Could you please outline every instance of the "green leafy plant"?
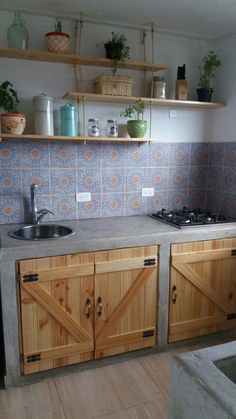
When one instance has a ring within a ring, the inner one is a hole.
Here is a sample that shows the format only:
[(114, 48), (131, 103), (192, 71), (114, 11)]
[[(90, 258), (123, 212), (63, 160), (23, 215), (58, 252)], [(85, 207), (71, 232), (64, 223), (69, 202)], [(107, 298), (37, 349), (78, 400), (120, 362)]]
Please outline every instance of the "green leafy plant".
[(8, 81), (4, 81), (0, 86), (0, 107), (4, 108), (4, 110), (8, 113), (17, 113), (17, 107), (19, 103), (20, 103), (16, 92), (13, 88), (13, 84)]
[(210, 91), (211, 92), (213, 92), (212, 81), (213, 79), (217, 77), (215, 71), (221, 66), (221, 62), (217, 55), (214, 51), (210, 50), (208, 54), (202, 58), (202, 64), (198, 66), (200, 73), (199, 84), (198, 84), (200, 88), (204, 88)]
[(140, 99), (133, 104), (126, 107), (125, 109), (121, 114), (121, 116), (123, 116), (127, 118), (132, 118), (135, 116), (136, 116), (136, 120), (143, 120), (144, 114), (145, 105), (144, 102)]
[(106, 57), (112, 60), (111, 69), (113, 75), (115, 75), (118, 67), (123, 64), (124, 64), (125, 59), (129, 59), (129, 52), (130, 48), (127, 44), (127, 39), (125, 35), (126, 34), (123, 34), (112, 32), (112, 38), (104, 44), (106, 51)]

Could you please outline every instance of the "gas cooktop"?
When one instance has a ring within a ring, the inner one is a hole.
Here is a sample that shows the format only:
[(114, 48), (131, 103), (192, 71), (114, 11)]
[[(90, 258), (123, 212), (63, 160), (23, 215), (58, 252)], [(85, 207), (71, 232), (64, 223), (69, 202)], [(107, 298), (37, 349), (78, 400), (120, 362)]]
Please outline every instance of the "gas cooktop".
[(183, 209), (169, 211), (164, 208), (156, 213), (151, 215), (152, 217), (164, 222), (165, 222), (178, 228), (192, 227), (197, 226), (204, 226), (208, 225), (225, 223), (234, 222), (234, 220), (228, 218), (221, 213), (215, 213), (208, 211), (203, 211), (199, 208), (190, 209), (186, 207), (181, 208)]

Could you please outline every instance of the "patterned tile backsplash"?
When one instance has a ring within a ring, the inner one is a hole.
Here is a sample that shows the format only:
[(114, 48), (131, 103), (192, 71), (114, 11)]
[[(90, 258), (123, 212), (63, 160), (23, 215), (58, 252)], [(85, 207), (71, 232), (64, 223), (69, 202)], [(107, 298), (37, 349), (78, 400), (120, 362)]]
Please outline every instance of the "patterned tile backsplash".
[[(118, 143), (102, 144), (83, 144), (70, 142), (28, 141), (3, 141), (0, 145), (0, 223), (18, 223), (30, 221), (30, 184), (36, 182), (39, 186), (37, 192), (38, 207), (50, 209), (56, 215), (48, 216), (44, 220), (87, 218), (93, 218), (151, 213), (163, 208), (178, 208), (183, 206), (198, 207), (215, 211), (221, 211), (231, 217), (236, 218), (236, 143), (182, 143), (122, 144)], [(76, 192), (91, 192), (92, 201), (77, 203), (75, 199)], [(146, 187), (152, 187), (155, 191), (154, 197), (142, 198), (141, 190)]]

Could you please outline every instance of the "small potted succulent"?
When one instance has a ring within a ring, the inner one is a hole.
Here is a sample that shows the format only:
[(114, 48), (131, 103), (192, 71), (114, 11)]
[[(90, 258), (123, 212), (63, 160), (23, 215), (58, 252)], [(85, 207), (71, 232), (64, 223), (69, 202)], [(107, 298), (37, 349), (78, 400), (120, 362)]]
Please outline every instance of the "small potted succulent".
[(19, 100), (16, 92), (13, 88), (13, 84), (8, 81), (4, 81), (0, 86), (0, 108), (4, 109), (7, 112), (1, 114), (1, 130), (3, 133), (7, 133), (11, 134), (20, 135), (22, 134), (25, 128), (26, 124), (26, 119), (24, 114), (18, 114), (17, 109), (19, 102)]
[(221, 62), (217, 55), (214, 51), (211, 50), (207, 55), (202, 58), (202, 64), (198, 66), (200, 72), (200, 76), (198, 85), (199, 87), (197, 90), (198, 97), (198, 101), (207, 102), (211, 102), (212, 96), (213, 91), (212, 80), (217, 77), (215, 73), (216, 70), (220, 67), (221, 63)]
[(61, 20), (57, 18), (55, 24), (55, 31), (46, 33), (45, 38), (46, 36), (46, 47), (50, 52), (57, 53), (65, 54), (68, 53), (69, 49), (70, 37), (67, 33), (62, 32), (62, 25)]
[(115, 75), (118, 67), (120, 64), (124, 63), (124, 60), (129, 58), (129, 52), (130, 48), (127, 44), (127, 39), (125, 35), (125, 34), (116, 33), (112, 32), (112, 38), (104, 44), (106, 52), (106, 58), (110, 59), (112, 60), (111, 69), (113, 75)]
[(143, 120), (144, 112), (144, 102), (141, 100), (139, 100), (125, 108), (124, 112), (121, 113), (121, 116), (123, 116), (127, 118), (131, 118), (135, 116), (136, 116), (136, 119), (132, 119), (127, 121), (127, 129), (128, 133), (131, 138), (143, 138), (146, 133), (147, 127), (147, 121)]

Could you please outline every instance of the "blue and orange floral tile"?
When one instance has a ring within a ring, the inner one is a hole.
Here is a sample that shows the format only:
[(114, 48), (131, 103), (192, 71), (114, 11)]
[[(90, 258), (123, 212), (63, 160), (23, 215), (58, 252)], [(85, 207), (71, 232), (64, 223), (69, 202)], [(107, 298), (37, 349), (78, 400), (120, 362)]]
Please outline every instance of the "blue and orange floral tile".
[(187, 166), (173, 166), (175, 167), (170, 167), (169, 172), (169, 187), (171, 190), (176, 189), (188, 189), (189, 175), (189, 167)]
[(190, 166), (208, 166), (209, 152), (209, 143), (191, 143), (190, 148), (191, 146), (190, 157)]
[[(233, 219), (234, 220), (236, 220), (236, 193), (226, 193), (222, 193), (222, 204), (223, 210), (222, 212), (227, 216)], [(233, 191), (235, 192), (235, 190)]]
[(116, 168), (104, 168), (102, 172), (102, 192), (106, 192), (110, 193), (117, 192), (124, 192), (124, 169)]
[(138, 145), (132, 144), (126, 144), (125, 149), (126, 156), (125, 157), (125, 163), (126, 167), (147, 167), (147, 163), (148, 145), (146, 144), (136, 144)]
[(101, 194), (91, 194), (91, 201), (87, 202), (83, 202), (77, 203), (77, 216), (79, 219), (96, 218), (100, 218), (102, 215), (102, 201)]
[(21, 184), (21, 173), (20, 169), (1, 169), (0, 178), (0, 195), (13, 195), (11, 196), (19, 195), (20, 197), (22, 189)]
[(227, 167), (236, 167), (236, 142), (232, 142), (230, 143), (225, 143), (224, 156), (224, 166)]
[(208, 169), (207, 184), (207, 188), (212, 189), (216, 189), (219, 191), (221, 191), (223, 179), (223, 168), (221, 167), (209, 167)]
[(168, 192), (166, 191), (157, 191), (156, 193), (155, 191), (154, 197), (147, 198), (147, 209), (149, 214), (154, 213), (155, 213), (163, 208), (168, 209)]
[(179, 209), (185, 206), (187, 207), (188, 205), (188, 195), (186, 190), (177, 190), (173, 191), (169, 191), (168, 204), (168, 208), (173, 210), (175, 209)]
[(0, 202), (0, 224), (21, 223), (23, 220), (22, 198), (13, 197), (9, 197), (5, 196), (7, 197), (1, 197)]
[(101, 193), (101, 189), (102, 173), (101, 169), (78, 169), (77, 172), (77, 191), (82, 192), (86, 192)]
[(206, 187), (207, 181), (207, 170), (202, 168), (202, 167), (197, 166), (193, 167), (195, 166), (191, 167), (190, 166), (189, 181), (189, 188), (196, 189), (202, 189)]
[(150, 167), (169, 166), (170, 154), (170, 144), (166, 143), (151, 143), (148, 150), (148, 166)]
[(236, 167), (225, 167), (223, 170), (223, 178), (222, 187), (222, 191), (225, 192), (235, 193), (236, 189)]
[(23, 169), (22, 172), (22, 186), (23, 190), (22, 191), (23, 195), (27, 195), (26, 196), (30, 194), (30, 187), (33, 183), (38, 185), (38, 187), (36, 193), (38, 195), (49, 195), (50, 193), (50, 179), (49, 170), (47, 169)]
[(222, 166), (224, 162), (224, 153), (225, 143), (212, 143), (210, 144), (209, 159), (209, 166)]
[(188, 199), (188, 205), (190, 209), (193, 208), (199, 208), (203, 211), (207, 210), (206, 209), (206, 189), (202, 189), (197, 190), (192, 190), (189, 192)]
[(51, 142), (50, 145), (50, 163), (51, 167), (57, 167), (72, 168), (76, 166), (77, 156), (77, 147), (76, 143), (73, 143), (69, 141), (67, 142)]
[(126, 194), (125, 195), (125, 215), (133, 215), (146, 214), (147, 212), (147, 198), (143, 198), (140, 193), (128, 193)]
[(101, 151), (102, 149), (101, 144), (77, 144), (77, 164), (78, 168), (83, 167), (90, 168), (101, 167)]
[(148, 180), (149, 187), (154, 187), (156, 191), (157, 190), (168, 190), (169, 188), (169, 168), (167, 167), (162, 167), (158, 168), (153, 168), (149, 169), (148, 174), (149, 179)]
[(222, 194), (220, 190), (209, 190), (211, 189), (207, 190), (206, 203), (206, 210), (211, 212), (216, 213), (221, 211), (222, 203)]
[(21, 146), (22, 166), (25, 168), (38, 168), (45, 167), (43, 168), (49, 167), (49, 143), (48, 141), (32, 142), (26, 141), (22, 141)]
[(18, 140), (18, 142), (10, 141), (3, 141), (1, 142), (0, 143), (0, 167), (13, 168), (20, 168), (21, 164), (21, 159), (20, 144)]
[(189, 165), (190, 155), (190, 144), (188, 143), (171, 143), (170, 146), (170, 166), (180, 165), (181, 166), (185, 166)]
[(56, 168), (58, 169), (51, 169), (51, 193), (54, 194), (71, 194), (75, 193), (76, 187), (76, 170), (74, 169), (60, 169)]
[(76, 209), (76, 205), (75, 196), (74, 194), (72, 195), (54, 195), (51, 197), (52, 203), (52, 211), (53, 211), (55, 215), (55, 219), (59, 220), (68, 219), (76, 219), (77, 212)]
[(120, 193), (108, 193), (102, 195), (102, 216), (105, 217), (121, 216), (124, 215), (124, 194)]
[(123, 144), (115, 143), (111, 143), (109, 144), (102, 144), (102, 166), (105, 167), (124, 167), (125, 153), (125, 148)]
[(126, 171), (126, 192), (132, 192), (141, 191), (142, 188), (144, 188), (148, 187), (148, 170), (149, 169), (145, 168), (133, 167), (135, 168), (127, 168)]

